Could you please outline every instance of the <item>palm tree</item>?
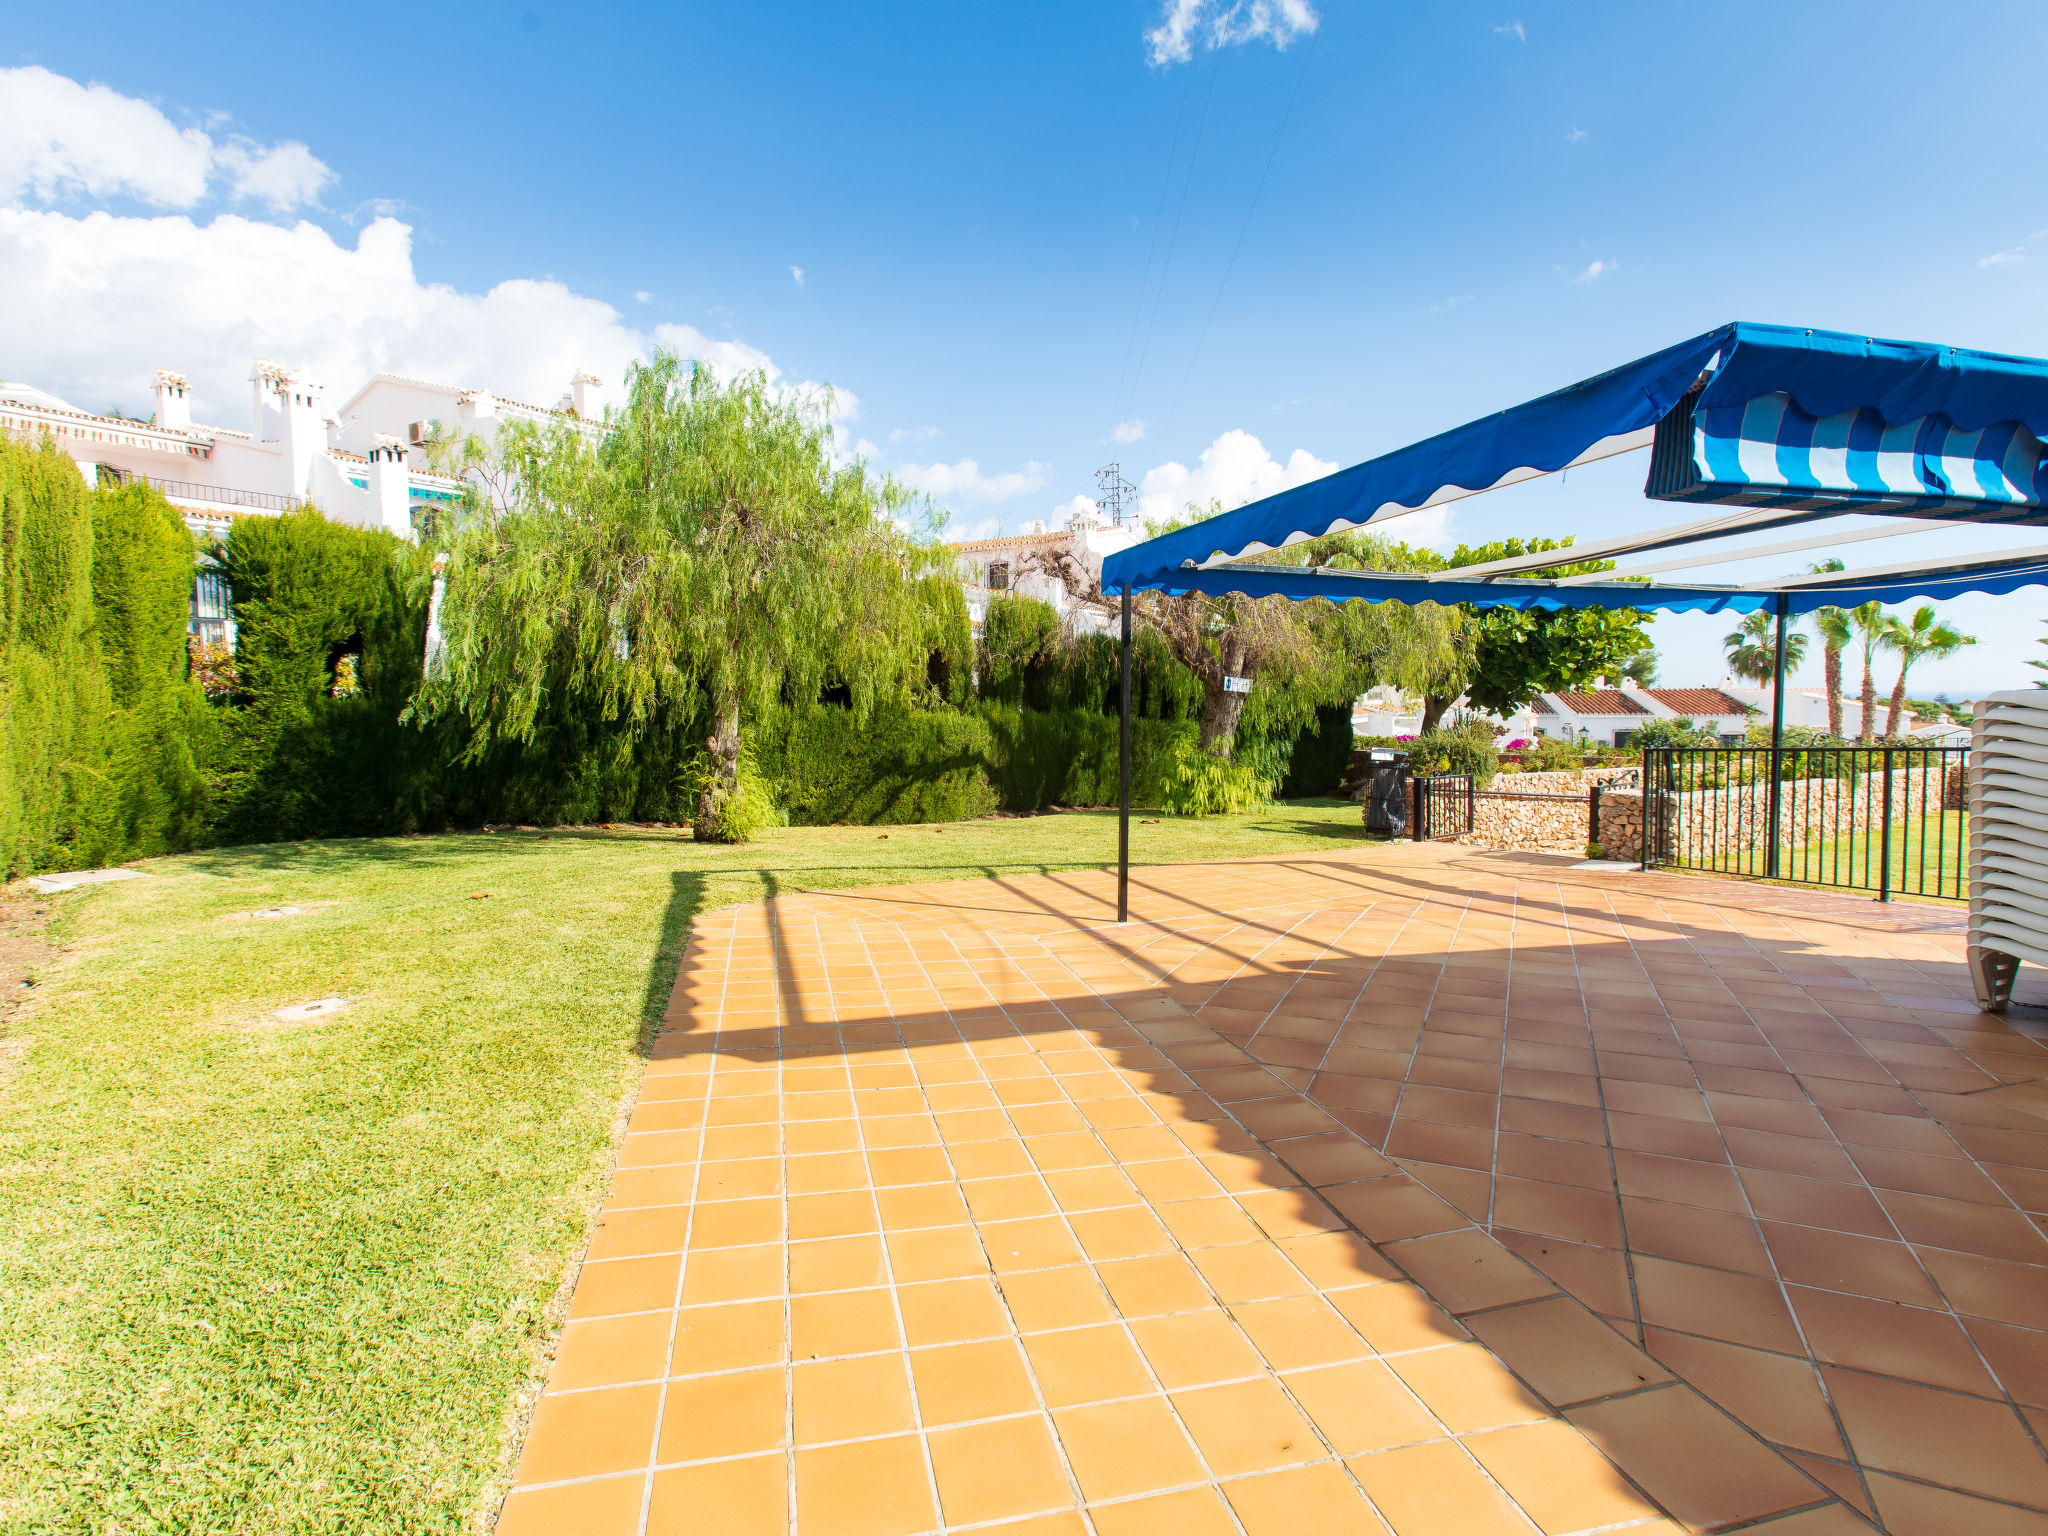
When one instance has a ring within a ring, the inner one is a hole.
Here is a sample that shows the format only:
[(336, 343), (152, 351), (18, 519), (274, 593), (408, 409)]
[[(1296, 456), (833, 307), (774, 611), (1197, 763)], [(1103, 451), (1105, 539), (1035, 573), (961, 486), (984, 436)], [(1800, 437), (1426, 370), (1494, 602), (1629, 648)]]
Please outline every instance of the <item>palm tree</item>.
[(1861, 715), (1859, 741), (1868, 742), (1873, 738), (1876, 713), (1876, 695), (1873, 666), (1875, 652), (1882, 643), (1888, 620), (1880, 601), (1870, 601), (1848, 610), (1851, 625), (1861, 644), (1863, 671), (1860, 697)]
[[(1824, 646), (1825, 680), (1829, 721), (1828, 729), (1831, 736), (1840, 739), (1843, 733), (1842, 653), (1852, 638), (1853, 627), (1848, 610), (1828, 605), (1814, 611), (1815, 625)], [(1830, 558), (1810, 565), (1809, 571), (1816, 574), (1841, 571), (1847, 568), (1840, 558)]]
[[(1764, 684), (1773, 683), (1776, 673), (1776, 641), (1773, 616), (1760, 610), (1745, 616), (1738, 628), (1723, 638), (1730, 668), (1736, 676)], [(1807, 641), (1803, 633), (1792, 631), (1786, 636), (1786, 668), (1788, 675), (1796, 671), (1803, 662)]]
[(1911, 666), (1924, 657), (1944, 658), (1978, 642), (1938, 618), (1932, 606), (1924, 604), (1913, 613), (1910, 621), (1888, 617), (1881, 642), (1899, 653), (1901, 662), (1898, 678), (1891, 695), (1886, 730), (1887, 737), (1897, 735), (1905, 704), (1907, 675)]

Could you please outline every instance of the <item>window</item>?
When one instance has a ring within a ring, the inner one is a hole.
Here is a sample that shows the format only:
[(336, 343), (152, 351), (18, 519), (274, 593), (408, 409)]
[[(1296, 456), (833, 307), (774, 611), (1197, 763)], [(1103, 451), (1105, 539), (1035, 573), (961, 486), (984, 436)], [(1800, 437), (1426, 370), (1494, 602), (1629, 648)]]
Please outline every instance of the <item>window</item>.
[(223, 575), (217, 571), (201, 570), (196, 576), (191, 602), (188, 633), (205, 644), (226, 644), (232, 641), (232, 619), (228, 587)]
[(992, 590), (1008, 590), (1010, 585), (1010, 565), (1006, 562), (991, 562), (988, 568), (988, 587)]
[(1614, 731), (1613, 744), (1616, 748), (1624, 748), (1630, 746), (1638, 733), (1633, 730), (1619, 730)]

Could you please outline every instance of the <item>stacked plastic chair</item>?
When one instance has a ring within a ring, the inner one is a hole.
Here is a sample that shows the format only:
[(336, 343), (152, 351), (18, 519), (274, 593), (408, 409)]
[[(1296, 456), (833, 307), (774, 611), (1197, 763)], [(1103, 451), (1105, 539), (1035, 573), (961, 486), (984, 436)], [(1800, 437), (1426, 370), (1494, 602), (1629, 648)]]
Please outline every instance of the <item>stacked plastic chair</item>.
[(1975, 713), (1969, 772), (1970, 897), (1968, 959), (1976, 1000), (1985, 1011), (2005, 1011), (2020, 962), (2048, 966), (2048, 688), (1998, 692), (1982, 702)]

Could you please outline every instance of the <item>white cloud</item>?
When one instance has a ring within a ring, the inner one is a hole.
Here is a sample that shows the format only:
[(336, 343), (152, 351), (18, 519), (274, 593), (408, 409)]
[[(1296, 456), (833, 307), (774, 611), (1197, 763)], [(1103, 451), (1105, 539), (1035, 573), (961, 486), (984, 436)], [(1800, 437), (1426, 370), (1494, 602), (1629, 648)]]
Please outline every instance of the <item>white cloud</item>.
[(792, 275), (795, 285), (800, 287), (805, 285), (805, 271), (801, 266), (790, 265), (788, 269)]
[(920, 442), (932, 440), (942, 435), (941, 430), (934, 426), (923, 426), (912, 428), (900, 428), (892, 430), (888, 435), (888, 441), (893, 445), (908, 442)]
[(1111, 435), (1115, 442), (1126, 445), (1139, 441), (1146, 435), (1147, 423), (1138, 419), (1132, 419), (1116, 424)]
[(84, 85), (36, 66), (0, 70), (0, 202), (17, 203), (27, 196), (43, 202), (78, 196), (99, 199), (126, 197), (162, 208), (189, 209), (204, 201), (215, 181), (224, 181), (230, 198), (261, 201), (279, 213), (312, 203), (334, 174), (301, 143), (290, 141), (267, 147), (237, 135), (218, 143), (203, 127), (176, 127), (155, 105), (96, 83)]
[(269, 148), (238, 138), (214, 152), (215, 164), (229, 177), (232, 196), (237, 200), (259, 199), (280, 215), (313, 202), (334, 173), (301, 142), (286, 142)]
[(1510, 22), (1493, 24), (1490, 30), (1497, 35), (1510, 36), (1521, 42), (1526, 42), (1527, 34), (1523, 22), (1518, 19)]
[(1205, 512), (1212, 499), (1227, 511), (1249, 502), (1319, 478), (1339, 468), (1335, 462), (1320, 460), (1304, 449), (1296, 449), (1283, 464), (1275, 460), (1257, 437), (1239, 428), (1223, 433), (1203, 453), (1194, 469), (1172, 460), (1147, 471), (1140, 485), (1139, 513), (1146, 520), (1159, 521), (1184, 515), (1190, 502)]
[(1617, 270), (1619, 265), (1618, 261), (1597, 259), (1589, 263), (1587, 267), (1570, 277), (1570, 282), (1581, 285), (1587, 285), (1595, 282)]
[(1187, 62), (1198, 45), (1214, 49), (1256, 41), (1268, 41), (1281, 50), (1300, 37), (1316, 31), (1322, 18), (1307, 0), (1164, 0), (1157, 24), (1144, 34), (1150, 63), (1155, 66)]
[(955, 543), (999, 537), (1003, 532), (1002, 519), (991, 516), (970, 524), (960, 521), (957, 517), (949, 519), (939, 530), (937, 536), (940, 542)]
[(1589, 136), (1587, 132), (1579, 127), (1575, 126), (1565, 135), (1568, 143), (1577, 144), (1586, 141)]
[(644, 290), (639, 290), (634, 293), (633, 297), (637, 303), (644, 304), (651, 302), (653, 296), (650, 291)]
[(1447, 312), (1456, 308), (1462, 304), (1474, 300), (1475, 295), (1466, 294), (1452, 296), (1437, 304), (1430, 305), (1427, 313), (1432, 315), (1442, 312)]
[(928, 465), (906, 464), (895, 471), (896, 478), (912, 489), (936, 500), (955, 498), (980, 502), (1001, 501), (1041, 489), (1044, 485), (1050, 465), (1036, 461), (1028, 462), (1022, 470), (985, 475), (975, 460), (968, 458), (952, 464), (938, 463)]
[[(379, 368), (490, 390), (515, 399), (552, 404), (575, 371), (586, 366), (611, 382), (658, 344), (704, 360), (725, 376), (759, 370), (784, 390), (820, 399), (821, 385), (788, 382), (767, 355), (738, 341), (714, 341), (688, 325), (666, 324), (647, 332), (628, 326), (614, 307), (552, 280), (512, 278), (478, 294), (420, 280), (412, 266), (412, 230), (394, 218), (378, 218), (358, 232), (352, 248), (307, 221), (288, 227), (224, 213), (205, 225), (183, 216), (136, 217), (0, 208), (0, 349), (9, 373), (94, 409), (120, 402), (143, 407), (151, 369), (174, 366), (192, 378), (198, 419), (239, 428), (245, 420), (249, 361), (258, 354), (309, 367), (329, 384), (335, 405)], [(835, 423), (857, 415), (858, 399), (841, 391), (832, 400)]]
[[(200, 129), (177, 130), (150, 104), (31, 69), (0, 71), (0, 351), (8, 374), (91, 408), (146, 408), (151, 370), (173, 366), (191, 378), (197, 420), (238, 429), (246, 424), (250, 359), (260, 355), (312, 370), (337, 406), (379, 369), (489, 390), (516, 400), (551, 405), (576, 371), (589, 368), (615, 387), (631, 365), (661, 346), (704, 362), (724, 378), (759, 371), (782, 398), (802, 400), (828, 417), (835, 456), (845, 461), (861, 403), (851, 392), (787, 378), (767, 354), (738, 340), (713, 340), (688, 324), (629, 325), (615, 307), (551, 279), (511, 278), (479, 293), (421, 280), (413, 268), (413, 229), (388, 213), (377, 215), (345, 244), (312, 222), (279, 223), (223, 212), (206, 222), (181, 214), (141, 216), (6, 205), (8, 191), (129, 197), (175, 206), (204, 198), (211, 177), (226, 177), (232, 192), (277, 206), (305, 193), (327, 172), (302, 146), (216, 142)], [(17, 111), (25, 90), (36, 112)]]
[(1980, 269), (2002, 264), (2020, 262), (2026, 259), (2024, 247), (2016, 247), (2009, 250), (1995, 252), (1979, 260), (1976, 264)]

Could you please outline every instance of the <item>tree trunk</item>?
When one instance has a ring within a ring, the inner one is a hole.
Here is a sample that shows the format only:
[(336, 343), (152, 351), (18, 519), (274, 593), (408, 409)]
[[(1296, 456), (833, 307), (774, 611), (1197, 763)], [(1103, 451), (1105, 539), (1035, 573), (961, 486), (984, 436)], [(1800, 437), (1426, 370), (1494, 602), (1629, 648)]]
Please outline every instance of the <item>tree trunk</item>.
[(1455, 702), (1456, 695), (1446, 696), (1426, 695), (1418, 734), (1426, 734), (1435, 729), (1443, 716)]
[(1876, 693), (1870, 655), (1866, 649), (1865, 655), (1861, 694), (1861, 727), (1859, 740), (1867, 744), (1873, 737), (1876, 713)]
[(1887, 737), (1893, 737), (1898, 735), (1905, 704), (1908, 663), (1902, 663), (1898, 679), (1890, 697), (1886, 731)]
[(1214, 681), (1204, 678), (1205, 699), (1199, 726), (1199, 745), (1203, 751), (1226, 760), (1230, 760), (1234, 752), (1235, 732), (1245, 704), (1246, 695), (1223, 692), (1220, 677)]
[(740, 718), (737, 698), (720, 700), (716, 707), (713, 730), (706, 743), (711, 763), (710, 779), (699, 795), (693, 832), (697, 841), (719, 843), (736, 841), (725, 811), (736, 790), (740, 747)]
[(1830, 736), (1841, 740), (1843, 724), (1842, 669), (1840, 648), (1831, 645), (1826, 648), (1825, 657), (1826, 685)]
[(1248, 695), (1224, 691), (1226, 677), (1249, 675), (1244, 648), (1234, 636), (1225, 636), (1218, 655), (1196, 670), (1204, 688), (1204, 703), (1199, 726), (1199, 747), (1205, 752), (1229, 762), (1233, 755), (1236, 730)]

